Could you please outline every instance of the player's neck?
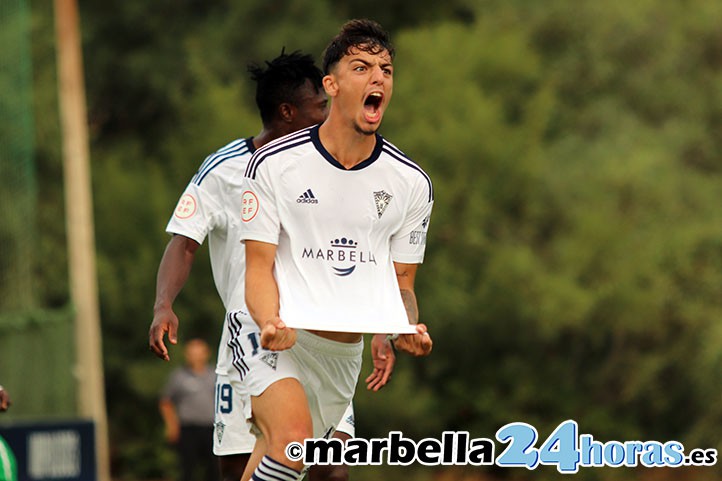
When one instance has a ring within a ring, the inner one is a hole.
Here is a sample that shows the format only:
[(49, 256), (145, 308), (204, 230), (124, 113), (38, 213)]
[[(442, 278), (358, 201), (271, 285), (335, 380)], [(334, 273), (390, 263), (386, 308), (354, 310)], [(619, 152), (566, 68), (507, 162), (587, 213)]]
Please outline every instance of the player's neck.
[(262, 130), (258, 135), (253, 138), (254, 147), (257, 149), (261, 147), (267, 143), (296, 131), (295, 124), (277, 120), (270, 123), (270, 125), (264, 125)]
[(261, 132), (257, 135), (253, 137), (253, 143), (256, 150), (261, 147), (267, 143), (281, 136), (283, 134), (280, 134), (273, 129), (271, 129), (264, 127)]
[(343, 166), (348, 170), (369, 158), (376, 146), (376, 135), (368, 135), (357, 132), (353, 127), (340, 124), (330, 117), (319, 127), (319, 139), (326, 150)]

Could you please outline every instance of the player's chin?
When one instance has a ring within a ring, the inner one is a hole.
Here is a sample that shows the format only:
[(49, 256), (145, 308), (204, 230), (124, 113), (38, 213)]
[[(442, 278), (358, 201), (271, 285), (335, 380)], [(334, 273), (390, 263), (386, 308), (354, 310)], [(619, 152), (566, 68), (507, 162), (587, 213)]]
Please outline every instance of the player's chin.
[(358, 132), (365, 135), (373, 135), (377, 132), (381, 125), (383, 117), (383, 114), (380, 114), (370, 119), (366, 115), (362, 115), (360, 119), (357, 120), (355, 127)]
[(366, 126), (362, 126), (357, 124), (355, 127), (356, 132), (362, 135), (368, 136), (372, 136), (375, 135), (378, 129), (378, 125), (371, 125), (367, 124)]

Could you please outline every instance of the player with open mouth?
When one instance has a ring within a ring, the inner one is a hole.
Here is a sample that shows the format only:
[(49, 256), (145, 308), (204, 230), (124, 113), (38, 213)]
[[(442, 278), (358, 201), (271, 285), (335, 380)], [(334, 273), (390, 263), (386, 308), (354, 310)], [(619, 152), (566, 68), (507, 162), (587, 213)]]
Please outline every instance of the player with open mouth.
[[(351, 49), (346, 56), (339, 61), (334, 71), (334, 75), (324, 77), (324, 86), (332, 99), (340, 108), (334, 111), (330, 115), (338, 114), (350, 118), (355, 131), (367, 137), (362, 143), (367, 143), (372, 150), (375, 140), (372, 136), (379, 128), (385, 111), (391, 99), (393, 88), (393, 68), (391, 56), (388, 51), (378, 51), (377, 46), (367, 45), (361, 45)], [(357, 110), (359, 105), (347, 105), (353, 99), (354, 95), (347, 95), (347, 91), (357, 91), (361, 102), (361, 110)], [(323, 139), (329, 133), (324, 131), (331, 125), (336, 125), (336, 119), (332, 118), (329, 123), (321, 126), (320, 134)], [(344, 84), (344, 95), (339, 95), (339, 84)]]
[[(241, 240), (245, 242), (247, 259), (246, 282), (247, 313), (239, 314), (241, 329), (232, 341), (241, 355), (234, 363), (239, 373), (232, 381), (245, 387), (244, 414), (260, 433), (253, 454), (257, 469), (247, 468), (241, 481), (297, 481), (302, 475), (303, 461), (288, 456), (287, 446), (331, 433), (352, 398), (360, 371), (364, 333), (389, 336), (397, 350), (418, 356), (429, 355), (433, 344), (425, 324), (420, 323), (414, 283), (418, 266), (424, 259), (426, 233), (434, 199), (430, 176), (397, 147), (377, 133), (393, 92), (393, 47), (385, 30), (373, 21), (362, 19), (347, 22), (323, 54), (323, 86), (332, 103), (325, 122), (289, 135), (267, 145), (255, 152), (244, 175), (243, 189), (254, 201), (253, 213), (242, 218)], [(345, 256), (343, 239), (353, 239), (353, 248), (375, 261), (338, 264), (339, 256), (309, 255), (336, 246), (338, 238)], [(296, 202), (300, 195), (313, 195), (314, 203)]]

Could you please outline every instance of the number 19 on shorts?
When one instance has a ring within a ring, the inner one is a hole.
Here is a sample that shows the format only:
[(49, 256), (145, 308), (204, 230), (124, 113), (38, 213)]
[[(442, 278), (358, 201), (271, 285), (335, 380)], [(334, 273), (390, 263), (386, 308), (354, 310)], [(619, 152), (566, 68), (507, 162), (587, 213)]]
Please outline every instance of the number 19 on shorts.
[(225, 414), (231, 413), (233, 408), (233, 395), (232, 386), (226, 383), (222, 384), (216, 382), (215, 391), (215, 412)]

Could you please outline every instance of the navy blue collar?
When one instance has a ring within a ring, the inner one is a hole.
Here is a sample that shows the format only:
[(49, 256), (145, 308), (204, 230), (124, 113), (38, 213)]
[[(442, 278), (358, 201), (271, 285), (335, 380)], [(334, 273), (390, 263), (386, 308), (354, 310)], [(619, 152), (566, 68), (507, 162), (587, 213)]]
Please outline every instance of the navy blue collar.
[(253, 140), (254, 137), (250, 137), (245, 139), (246, 145), (250, 153), (253, 154), (256, 150)]
[(322, 144), (319, 137), (320, 124), (310, 129), (310, 136), (315, 147), (322, 156), (333, 166), (342, 170), (348, 170), (352, 171), (364, 169), (377, 160), (380, 156), (383, 144), (383, 138), (377, 133), (375, 133), (376, 144), (370, 156), (366, 159), (350, 169), (346, 168), (331, 155)]

